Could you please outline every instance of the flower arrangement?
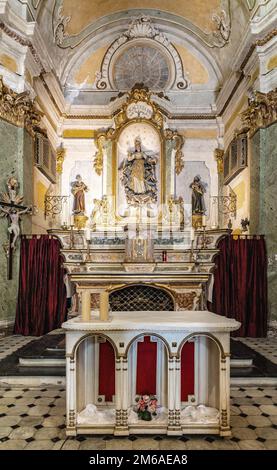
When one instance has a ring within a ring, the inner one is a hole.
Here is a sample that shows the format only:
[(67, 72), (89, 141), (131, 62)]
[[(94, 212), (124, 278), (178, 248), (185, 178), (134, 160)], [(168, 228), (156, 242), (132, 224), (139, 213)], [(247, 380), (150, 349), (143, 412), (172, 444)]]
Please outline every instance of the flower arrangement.
[(136, 397), (137, 405), (137, 409), (138, 417), (143, 420), (147, 421), (151, 421), (152, 420), (152, 416), (156, 416), (157, 414), (157, 398), (153, 395), (143, 395)]

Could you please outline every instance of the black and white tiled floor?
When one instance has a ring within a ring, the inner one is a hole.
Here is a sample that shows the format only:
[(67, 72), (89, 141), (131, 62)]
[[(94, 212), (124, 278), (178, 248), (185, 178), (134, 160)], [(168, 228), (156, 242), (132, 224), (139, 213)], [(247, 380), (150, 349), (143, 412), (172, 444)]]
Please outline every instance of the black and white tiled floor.
[(273, 388), (265, 387), (231, 388), (231, 410), (232, 438), (221, 438), (214, 436), (184, 436), (180, 438), (170, 438), (165, 436), (118, 438), (110, 436), (79, 436), (75, 438), (65, 437), (65, 388), (60, 386), (53, 386), (45, 387), (41, 386), (36, 388), (0, 387), (0, 451), (6, 449), (47, 450), (76, 450), (80, 449), (93, 450), (111, 449), (118, 450), (122, 449), (147, 450), (212, 450), (221, 449), (264, 450), (268, 449), (277, 450), (277, 387)]

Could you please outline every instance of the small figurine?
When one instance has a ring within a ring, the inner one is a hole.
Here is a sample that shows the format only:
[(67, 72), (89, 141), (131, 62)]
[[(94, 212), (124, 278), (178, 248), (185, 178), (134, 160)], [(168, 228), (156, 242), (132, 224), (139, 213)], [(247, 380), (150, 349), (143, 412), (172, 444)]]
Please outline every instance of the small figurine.
[(249, 219), (247, 217), (243, 219), (241, 219), (242, 232), (246, 232), (248, 230), (250, 223)]

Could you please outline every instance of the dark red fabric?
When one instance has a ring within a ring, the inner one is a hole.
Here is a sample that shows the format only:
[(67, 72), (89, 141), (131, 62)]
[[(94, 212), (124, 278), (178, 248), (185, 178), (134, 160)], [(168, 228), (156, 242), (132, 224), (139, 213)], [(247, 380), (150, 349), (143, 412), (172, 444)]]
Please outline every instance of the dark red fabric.
[(194, 395), (194, 356), (195, 346), (193, 342), (186, 342), (183, 347), (181, 353), (181, 402), (188, 402), (188, 395)]
[(111, 344), (107, 341), (99, 344), (99, 395), (104, 395), (106, 401), (112, 401), (113, 395), (115, 395), (115, 357), (114, 350)]
[(156, 394), (156, 378), (157, 356), (157, 342), (151, 342), (149, 336), (145, 336), (143, 342), (137, 342), (137, 366), (136, 389), (136, 393), (140, 395), (143, 394)]
[(19, 286), (17, 308), (14, 332), (16, 334), (40, 336), (60, 327), (65, 318), (66, 310), (66, 294), (64, 282), (64, 271), (62, 267), (62, 258), (60, 252), (60, 244), (58, 240), (46, 235), (28, 237), (22, 236), (21, 243)]
[(229, 317), (234, 318), (242, 323), (240, 329), (233, 333), (234, 336), (261, 337), (265, 337), (267, 332), (267, 264), (266, 247), (264, 237), (242, 238), (234, 239), (231, 235), (220, 241), (219, 246), (220, 252), (216, 260), (216, 266), (213, 293), (213, 302), (211, 308), (213, 312)]

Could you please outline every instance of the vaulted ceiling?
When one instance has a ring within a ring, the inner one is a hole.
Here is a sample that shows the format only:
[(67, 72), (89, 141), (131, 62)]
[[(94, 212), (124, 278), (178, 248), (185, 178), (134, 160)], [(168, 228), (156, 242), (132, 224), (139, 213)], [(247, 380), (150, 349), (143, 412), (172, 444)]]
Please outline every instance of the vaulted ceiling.
[[(208, 113), (213, 109), (219, 92), (231, 73), (236, 51), (241, 48), (246, 35), (253, 1), (237, 0), (84, 0), (29, 0), (35, 13), (41, 35), (47, 48), (47, 52), (51, 67), (61, 85), (65, 98), (70, 106), (96, 106), (107, 105), (112, 97), (120, 91), (124, 91), (136, 81), (143, 81), (153, 88), (162, 89), (168, 94), (173, 107), (181, 112), (198, 109)], [(137, 20), (141, 22), (138, 26), (133, 23)]]

